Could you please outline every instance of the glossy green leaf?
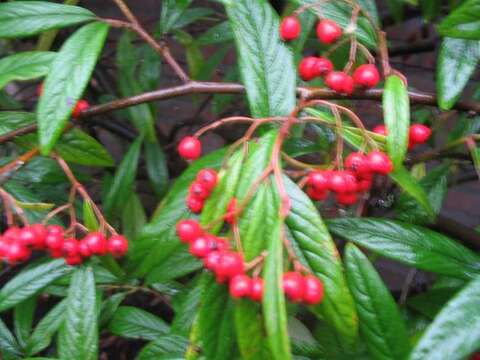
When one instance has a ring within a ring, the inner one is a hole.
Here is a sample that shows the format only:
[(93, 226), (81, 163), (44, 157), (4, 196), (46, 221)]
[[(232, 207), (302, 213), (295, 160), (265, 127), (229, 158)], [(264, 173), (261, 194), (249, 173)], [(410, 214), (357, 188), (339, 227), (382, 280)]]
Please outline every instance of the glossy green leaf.
[(229, 21), (224, 21), (213, 26), (199, 36), (195, 41), (197, 45), (201, 46), (227, 42), (233, 40), (233, 33)]
[(233, 349), (235, 338), (233, 312), (233, 304), (226, 286), (216, 283), (215, 278), (209, 274), (205, 274), (203, 279), (203, 292), (201, 300), (202, 305), (198, 314), (200, 336), (203, 346), (203, 354), (210, 360), (221, 360), (233, 357)]
[(86, 227), (89, 231), (94, 231), (98, 230), (99, 226), (98, 220), (92, 207), (91, 203), (87, 201), (83, 201), (83, 222)]
[(146, 311), (139, 308), (128, 306), (120, 306), (113, 316), (108, 326), (109, 331), (114, 335), (122, 337), (136, 339), (153, 340), (160, 336), (165, 335), (169, 330), (169, 326), (160, 318)]
[(146, 141), (144, 149), (145, 149), (145, 158), (147, 173), (152, 184), (154, 190), (156, 194), (160, 197), (164, 195), (168, 188), (169, 180), (168, 167), (167, 167), (165, 154), (163, 150), (158, 142), (154, 142)]
[(16, 306), (14, 309), (14, 323), (15, 333), (19, 343), (23, 347), (25, 346), (28, 339), (31, 331), (37, 303), (37, 299), (34, 295)]
[(329, 229), (337, 235), (351, 241), (380, 255), (420, 269), (444, 275), (466, 279), (472, 278), (480, 274), (480, 257), (468, 249), (442, 234), (433, 231), (426, 228), (393, 220), (370, 218), (346, 218), (332, 220), (328, 222)]
[(167, 0), (162, 2), (162, 7), (160, 21), (160, 32), (163, 34), (168, 32), (174, 27), (176, 22), (178, 22), (180, 18), (191, 4), (192, 0)]
[(0, 90), (7, 84), (12, 81), (22, 81), (35, 79), (44, 76), (48, 73), (50, 66), (56, 55), (54, 52), (49, 52), (32, 51), (28, 52), (21, 52), (0, 59)]
[(296, 252), (303, 264), (309, 267), (315, 275), (321, 279), (325, 287), (325, 297), (322, 303), (314, 308), (314, 312), (336, 330), (344, 343), (349, 345), (354, 344), (358, 336), (358, 321), (353, 300), (347, 285), (340, 256), (330, 235), (313, 203), (305, 193), (292, 181), (285, 177), (286, 188), (291, 201), (291, 211), (286, 220), (289, 238)]
[(21, 351), (20, 347), (15, 338), (8, 328), (0, 318), (0, 355), (8, 356), (9, 358), (20, 359)]
[(67, 306), (67, 300), (63, 300), (55, 305), (39, 322), (36, 326), (30, 338), (27, 343), (26, 350), (27, 354), (32, 355), (36, 354), (48, 347), (51, 342), (54, 335), (58, 330), (63, 322), (64, 316)]
[(22, 271), (5, 284), (0, 291), (0, 311), (4, 311), (20, 303), (30, 297), (38, 293), (46, 286), (66, 274), (71, 270), (65, 263), (63, 259), (58, 260), (54, 260), (34, 265)]
[(386, 146), (388, 153), (396, 168), (401, 166), (407, 153), (409, 128), (410, 126), (410, 106), (408, 94), (406, 86), (400, 77), (396, 75), (391, 75), (386, 79), (383, 97), (383, 105), (384, 121), (388, 130), (388, 134), (386, 140)]
[(476, 0), (466, 0), (457, 8), (446, 17), (440, 24), (438, 28), (441, 35), (450, 37), (476, 40), (480, 40), (480, 1)]
[(18, 128), (25, 126), (35, 121), (35, 114), (29, 112), (17, 111), (0, 111), (0, 135), (3, 135)]
[(132, 193), (126, 203), (122, 212), (122, 230), (125, 236), (129, 239), (136, 239), (147, 222), (147, 216), (144, 208), (140, 198), (136, 193)]
[(132, 192), (132, 188), (136, 177), (140, 153), (143, 141), (142, 136), (133, 142), (125, 155), (122, 161), (117, 168), (113, 181), (108, 192), (105, 197), (104, 206), (104, 211), (108, 218), (114, 216), (114, 211), (120, 209), (123, 205), (123, 199), (128, 197)]
[(394, 360), (405, 359), (409, 352), (408, 339), (406, 328), (394, 299), (373, 266), (368, 259), (358, 248), (351, 244), (347, 244), (345, 256), (347, 280), (353, 295), (358, 312), (361, 332), (373, 359), (385, 360), (390, 359)]
[(102, 304), (100, 309), (99, 320), (99, 325), (102, 329), (103, 326), (108, 324), (113, 317), (120, 305), (128, 295), (127, 293), (117, 293), (112, 295), (105, 300)]
[(200, 303), (203, 290), (203, 285), (201, 275), (190, 282), (187, 287), (173, 297), (172, 303), (175, 313), (175, 317), (171, 325), (171, 334), (186, 336), (189, 335), (195, 319)]
[(478, 316), (478, 300), (480, 297), (480, 277), (472, 281), (450, 301), (436, 317), (433, 322), (428, 328), (409, 357), (410, 360), (458, 360), (466, 358), (479, 348), (480, 340), (480, 316)]
[(431, 289), (426, 292), (408, 298), (407, 303), (408, 307), (409, 307), (431, 319), (434, 319), (435, 317), (440, 311), (447, 302), (449, 300), (455, 295), (457, 289), (448, 287), (448, 288)]
[[(188, 344), (188, 340), (183, 337), (175, 335), (166, 335), (168, 336), (163, 336), (148, 344), (143, 348), (135, 360), (163, 360), (183, 359), (183, 356), (177, 357), (179, 354), (183, 355), (187, 348)], [(170, 354), (178, 354), (176, 355), (166, 356)]]
[(0, 38), (9, 38), (30, 36), (51, 29), (59, 28), (74, 25), (85, 22), (95, 20), (95, 15), (86, 9), (79, 7), (59, 4), (43, 1), (17, 1), (13, 2), (5, 3), (0, 4)]
[(42, 153), (48, 154), (60, 136), (71, 114), (76, 103), (82, 95), (89, 81), (95, 65), (105, 42), (109, 27), (103, 23), (92, 23), (83, 27), (74, 33), (63, 45), (52, 64), (51, 69), (44, 82), (44, 91), (39, 100), (37, 115), (39, 130), (39, 140)]
[(295, 93), (296, 71), (293, 61), (293, 56), (284, 43), (280, 40), (278, 31), (279, 19), (269, 3), (265, 0), (252, 1), (248, 0), (223, 0), (235, 37), (241, 75), (246, 89), (252, 115), (256, 117), (262, 117), (279, 115), (284, 116), (289, 114), (295, 106)]
[(390, 173), (390, 177), (399, 185), (402, 190), (418, 202), (423, 208), (427, 214), (429, 218), (433, 218), (435, 214), (430, 203), (430, 200), (425, 190), (419, 183), (410, 173), (406, 168), (401, 165), (395, 168), (394, 172)]
[(203, 267), (203, 263), (197, 259), (191, 256), (190, 252), (184, 251), (178, 251), (173, 254), (167, 259), (159, 265), (152, 269), (151, 269), (146, 278), (145, 282), (148, 284), (152, 284), (158, 282), (164, 282), (182, 277), (202, 268)]
[(292, 359), (290, 344), (287, 328), (287, 318), (285, 297), (282, 288), (282, 278), (284, 265), (283, 262), (283, 246), (281, 236), (282, 226), (284, 226), (283, 221), (277, 216), (271, 228), (267, 238), (269, 242), (268, 251), (268, 255), (265, 260), (263, 272), (264, 285), (263, 308), (265, 327), (267, 338), (270, 348), (272, 359), (279, 360), (287, 360)]
[(95, 281), (92, 268), (87, 266), (76, 268), (73, 274), (68, 292), (66, 311), (64, 315), (64, 321), (60, 329), (58, 341), (58, 353), (60, 358), (65, 359), (71, 359), (94, 360), (98, 359), (98, 341), (99, 343), (97, 311), (95, 288)]
[(438, 96), (438, 101), (439, 105), (443, 110), (447, 110), (451, 109), (459, 98), (468, 81), (474, 72), (480, 59), (480, 41), (450, 38), (446, 37), (442, 42), (438, 59), (437, 72), (437, 79), (436, 83)]

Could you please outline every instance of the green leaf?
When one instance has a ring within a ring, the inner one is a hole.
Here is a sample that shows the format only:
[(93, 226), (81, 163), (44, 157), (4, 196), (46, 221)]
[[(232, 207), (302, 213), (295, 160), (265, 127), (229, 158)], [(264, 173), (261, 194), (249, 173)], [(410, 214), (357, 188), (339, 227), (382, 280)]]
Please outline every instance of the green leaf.
[(107, 325), (113, 317), (120, 305), (128, 295), (127, 293), (117, 293), (107, 298), (102, 304), (100, 311), (99, 320), (99, 324), (101, 328), (105, 325)]
[(21, 303), (17, 305), (14, 309), (14, 323), (15, 333), (19, 343), (24, 347), (30, 335), (31, 330), (36, 307), (37, 303), (37, 298), (34, 296), (27, 299)]
[(67, 298), (67, 304), (64, 321), (60, 329), (58, 343), (58, 351), (59, 357), (65, 359), (94, 360), (98, 359), (98, 325), (94, 275), (91, 267), (83, 266), (76, 269), (72, 277)]
[(89, 231), (94, 231), (98, 230), (99, 226), (98, 220), (95, 214), (91, 204), (89, 201), (84, 201), (83, 204), (83, 220), (84, 224)]
[(108, 218), (114, 216), (114, 211), (120, 209), (123, 205), (124, 198), (128, 198), (128, 195), (132, 193), (132, 188), (136, 177), (140, 152), (142, 146), (143, 138), (139, 136), (131, 145), (117, 169), (112, 183), (108, 192), (105, 197), (104, 204), (104, 211)]
[(389, 11), (392, 15), (396, 23), (398, 23), (402, 21), (404, 15), (404, 11), (405, 3), (403, 0), (387, 0), (386, 3), (388, 7)]
[(476, 40), (480, 40), (480, 1), (476, 0), (467, 0), (447, 16), (440, 24), (438, 28), (441, 35), (450, 37)]
[(358, 336), (358, 321), (353, 300), (347, 285), (340, 256), (330, 235), (313, 203), (309, 198), (293, 181), (284, 177), (287, 192), (291, 200), (291, 211), (286, 220), (289, 238), (297, 254), (304, 265), (311, 269), (313, 273), (321, 279), (325, 287), (325, 297), (322, 303), (314, 308), (314, 312), (327, 322), (330, 326), (334, 328), (341, 338), (343, 343), (351, 345), (355, 343)]
[(63, 321), (65, 312), (67, 308), (67, 300), (63, 300), (54, 306), (40, 321), (36, 326), (27, 344), (26, 349), (27, 354), (31, 356), (40, 352), (47, 347), (48, 347), (51, 342), (53, 336), (59, 329)]
[(81, 28), (68, 38), (61, 48), (51, 66), (51, 70), (44, 81), (44, 91), (39, 100), (37, 113), (38, 119), (40, 147), (43, 154), (48, 154), (60, 136), (72, 112), (75, 105), (85, 90), (102, 49), (108, 32), (109, 26), (103, 23), (92, 23)]
[(346, 218), (332, 220), (328, 222), (329, 229), (337, 235), (351, 241), (380, 255), (420, 269), (444, 275), (466, 279), (474, 278), (480, 271), (480, 257), (468, 249), (449, 238), (441, 234), (419, 226), (392, 220), (369, 218)]
[(158, 282), (163, 282), (182, 277), (202, 268), (203, 263), (197, 259), (191, 256), (190, 252), (184, 251), (179, 251), (174, 253), (167, 259), (149, 272), (145, 280), (146, 284), (152, 284)]
[(154, 340), (158, 337), (166, 334), (169, 330), (169, 326), (160, 318), (146, 311), (139, 308), (128, 306), (122, 306), (118, 308), (110, 322), (108, 328), (111, 333), (117, 336), (135, 339)]
[(408, 307), (409, 307), (431, 319), (434, 319), (447, 302), (449, 300), (455, 295), (456, 289), (448, 287), (448, 288), (431, 289), (428, 291), (412, 297), (408, 297), (407, 303)]
[(38, 293), (46, 286), (66, 274), (71, 270), (65, 263), (63, 259), (46, 262), (34, 265), (24, 270), (10, 280), (0, 291), (0, 312), (15, 306), (30, 297)]
[(278, 31), (279, 23), (279, 18), (266, 0), (251, 1), (247, 0), (239, 0), (235, 1), (225, 0), (225, 5), (235, 37), (241, 75), (246, 89), (252, 115), (256, 117), (263, 117), (279, 115), (283, 116), (287, 115), (293, 110), (295, 103), (296, 70), (293, 61), (293, 56), (284, 43), (280, 40)]
[(30, 52), (22, 52), (12, 55), (0, 59), (0, 90), (7, 84), (12, 81), (22, 81), (35, 79), (46, 75), (50, 68), (51, 63), (55, 59), (56, 53), (52, 52), (28, 51)]
[(480, 316), (478, 316), (478, 300), (480, 296), (480, 277), (471, 282), (450, 301), (436, 317), (433, 322), (427, 329), (410, 356), (409, 360), (444, 360), (442, 359), (456, 360), (464, 359), (478, 349), (480, 342)]
[(395, 168), (401, 166), (407, 153), (409, 129), (410, 125), (410, 104), (407, 89), (401, 78), (396, 75), (389, 75), (386, 80), (383, 98), (383, 107), (384, 119), (388, 132), (386, 140), (386, 145), (388, 153), (394, 164)]
[(216, 283), (215, 278), (209, 274), (205, 274), (203, 279), (203, 292), (201, 302), (202, 305), (198, 313), (200, 336), (203, 345), (202, 349), (206, 358), (210, 360), (221, 360), (233, 357), (233, 349), (235, 337), (233, 320), (233, 304), (226, 286)]
[[(184, 359), (183, 354), (186, 350), (188, 345), (188, 340), (183, 337), (175, 335), (166, 335), (168, 336), (163, 336), (150, 343), (145, 346), (135, 360), (163, 360)], [(171, 357), (165, 356), (170, 354), (181, 354), (178, 358), (176, 355)]]
[(13, 335), (8, 328), (0, 318), (0, 355), (10, 356), (16, 359), (20, 359), (21, 351), (19, 346), (16, 340)]
[(437, 72), (437, 81), (436, 81), (438, 97), (438, 102), (441, 109), (446, 110), (451, 109), (459, 98), (468, 81), (474, 72), (480, 59), (480, 41), (469, 40), (450, 38), (446, 37), (442, 42), (438, 59)]
[(345, 252), (346, 272), (348, 283), (354, 297), (360, 322), (360, 328), (372, 358), (381, 360), (390, 359), (394, 360), (405, 359), (409, 352), (407, 331), (394, 299), (373, 266), (365, 255), (356, 247), (352, 244), (348, 244)]
[(167, 167), (165, 154), (163, 150), (158, 142), (145, 141), (145, 158), (147, 173), (152, 184), (155, 192), (157, 196), (162, 197), (168, 189), (169, 180), (168, 167)]
[(175, 311), (175, 317), (171, 326), (171, 334), (186, 336), (188, 336), (193, 325), (200, 303), (203, 290), (203, 285), (201, 276), (191, 281), (188, 286), (175, 296), (172, 301), (172, 304)]
[(185, 11), (191, 4), (192, 0), (167, 0), (162, 2), (162, 7), (160, 21), (160, 31), (162, 35), (170, 31), (175, 25)]
[(95, 15), (86, 9), (75, 6), (64, 5), (43, 1), (17, 1), (13, 2), (0, 4), (0, 38), (10, 38), (30, 36), (51, 29), (59, 28), (74, 25), (85, 22), (95, 20)]
[(403, 165), (400, 165), (395, 168), (394, 172), (390, 173), (390, 177), (410, 196), (416, 200), (423, 208), (426, 212), (429, 218), (432, 219), (435, 215), (435, 213), (431, 206), (429, 198), (425, 190)]
[(289, 338), (287, 328), (287, 317), (285, 297), (282, 289), (283, 259), (283, 246), (281, 238), (281, 234), (283, 223), (279, 216), (277, 216), (268, 236), (269, 245), (268, 250), (268, 255), (265, 260), (263, 272), (264, 285), (263, 308), (265, 327), (267, 338), (271, 351), (272, 359), (279, 360), (285, 360), (292, 359)]
[(25, 126), (34, 122), (35, 120), (35, 114), (27, 112), (17, 111), (2, 111), (0, 114), (0, 135), (3, 135), (16, 129)]
[(225, 21), (220, 23), (219, 23), (214, 26), (210, 27), (207, 31), (201, 34), (195, 41), (198, 46), (202, 46), (228, 42), (233, 40), (233, 33), (229, 21)]
[(122, 213), (122, 230), (125, 236), (129, 239), (135, 239), (140, 233), (147, 221), (147, 216), (145, 210), (141, 201), (139, 197), (136, 193), (132, 193), (126, 203)]

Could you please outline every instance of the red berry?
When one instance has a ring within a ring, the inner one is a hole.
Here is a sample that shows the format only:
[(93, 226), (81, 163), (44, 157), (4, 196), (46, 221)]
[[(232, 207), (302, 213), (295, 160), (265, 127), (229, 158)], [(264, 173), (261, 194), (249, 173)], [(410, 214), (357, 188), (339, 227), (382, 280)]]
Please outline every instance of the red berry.
[(93, 255), (98, 255), (102, 256), (107, 254), (108, 252), (108, 244), (107, 240), (103, 234), (99, 232), (91, 232), (82, 240), (86, 243), (90, 250)]
[(218, 264), (216, 268), (216, 273), (218, 277), (222, 279), (225, 278), (231, 278), (236, 275), (242, 274), (244, 271), (244, 266), (243, 257), (238, 253), (230, 251), (226, 251), (222, 253), (222, 254), (219, 260)]
[(189, 189), (189, 195), (198, 199), (203, 200), (207, 199), (210, 194), (208, 190), (204, 185), (197, 181), (194, 181), (191, 185)]
[(344, 175), (344, 172), (340, 171), (334, 171), (336, 172), (332, 172), (332, 174), (330, 178), (329, 185), (330, 190), (331, 190), (337, 193), (342, 193), (347, 191), (347, 184), (346, 179)]
[(179, 238), (183, 243), (188, 243), (200, 236), (203, 232), (199, 223), (195, 220), (182, 220), (177, 223), (176, 227), (176, 231)]
[(83, 260), (81, 256), (79, 255), (75, 255), (71, 256), (67, 256), (65, 259), (66, 264), (72, 266), (74, 266), (82, 264)]
[(393, 164), (388, 155), (378, 150), (375, 150), (370, 152), (367, 156), (369, 162), (370, 168), (373, 172), (381, 174), (386, 175), (393, 171)]
[(252, 280), (246, 275), (242, 274), (234, 276), (230, 281), (229, 288), (230, 295), (234, 298), (241, 298), (250, 295), (252, 286)]
[(90, 107), (89, 103), (85, 100), (79, 100), (76, 104), (72, 112), (72, 118), (78, 118), (82, 112), (89, 108)]
[(283, 19), (280, 24), (280, 34), (281, 38), (285, 41), (290, 41), (295, 39), (300, 35), (301, 31), (301, 25), (297, 17), (295, 16), (288, 16)]
[(325, 44), (331, 44), (338, 40), (342, 35), (342, 30), (333, 20), (324, 19), (319, 22), (316, 29), (318, 39)]
[(49, 249), (50, 256), (55, 259), (64, 257), (63, 256), (63, 253), (61, 248), (59, 249)]
[(344, 72), (342, 71), (332, 71), (326, 76), (325, 81), (326, 85), (333, 90), (339, 93), (342, 93), (348, 95), (352, 94), (354, 87), (353, 78)]
[(321, 302), (323, 298), (324, 292), (324, 288), (322, 283), (319, 279), (312, 275), (308, 275), (304, 277), (304, 288), (303, 301), (310, 305), (315, 305)]
[(358, 181), (357, 190), (359, 192), (366, 192), (370, 190), (372, 186), (372, 178), (367, 178), (365, 179), (361, 179)]
[(204, 200), (192, 196), (188, 196), (187, 199), (187, 205), (188, 207), (191, 211), (192, 212), (196, 214), (200, 213), (202, 211), (204, 204)]
[(79, 243), (76, 239), (72, 238), (68, 238), (64, 240), (62, 248), (62, 252), (64, 257), (73, 257), (80, 256), (79, 247)]
[(202, 148), (201, 143), (196, 137), (188, 136), (182, 139), (178, 145), (177, 149), (181, 157), (187, 160), (194, 160), (200, 157)]
[(8, 250), (9, 244), (10, 243), (6, 240), (2, 238), (0, 238), (0, 260), (3, 260), (6, 256)]
[(79, 241), (78, 248), (80, 255), (85, 258), (91, 257), (93, 254), (88, 245), (84, 240), (80, 240), (82, 241)]
[(253, 278), (251, 281), (251, 291), (249, 295), (249, 298), (254, 301), (262, 301), (263, 297), (264, 281), (262, 278)]
[(18, 234), (18, 240), (22, 245), (30, 247), (33, 247), (37, 240), (36, 241), (37, 236), (36, 232), (29, 226), (28, 226), (21, 229)]
[(345, 182), (345, 188), (346, 192), (356, 192), (358, 187), (358, 182), (356, 177), (354, 173), (350, 171), (345, 171), (344, 170), (343, 175)]
[(213, 190), (217, 183), (218, 179), (218, 175), (216, 171), (212, 169), (202, 169), (197, 175), (196, 180), (206, 188), (209, 192)]
[(297, 272), (288, 272), (283, 275), (283, 279), (282, 283), (283, 289), (287, 297), (293, 302), (298, 302), (302, 300), (304, 292), (304, 283), (303, 278), (301, 274)]
[(348, 192), (344, 193), (338, 193), (336, 197), (337, 202), (342, 205), (346, 205), (347, 206), (355, 204), (358, 200), (358, 197), (356, 193)]
[(409, 139), (412, 144), (422, 144), (426, 142), (430, 138), (431, 134), (432, 133), (430, 128), (424, 125), (420, 124), (412, 124), (409, 130)]
[(223, 251), (230, 250), (230, 246), (229, 242), (224, 239), (220, 238), (214, 237), (214, 249), (219, 251)]
[(328, 197), (329, 193), (327, 190), (318, 190), (314, 188), (309, 186), (307, 189), (307, 194), (312, 200), (316, 201), (320, 201), (324, 200)]
[(236, 198), (232, 198), (229, 203), (224, 219), (227, 223), (232, 224), (236, 223), (237, 219), (236, 216), (237, 218), (236, 210), (237, 212), (237, 200)]
[(59, 225), (50, 225), (46, 227), (48, 235), (49, 234), (62, 234), (63, 236), (64, 231), (63, 227)]
[(380, 135), (387, 136), (388, 132), (387, 133), (387, 129), (385, 125), (376, 125), (378, 126), (374, 127), (373, 132), (378, 134)]
[(345, 167), (353, 172), (358, 175), (361, 175), (369, 173), (370, 171), (369, 163), (367, 159), (366, 155), (360, 152), (351, 152), (347, 157), (345, 161)]
[(20, 232), (20, 228), (16, 227), (10, 227), (4, 232), (3, 237), (5, 239), (9, 241), (18, 241), (19, 239)]
[(323, 57), (318, 57), (316, 60), (316, 66), (317, 70), (316, 71), (318, 75), (318, 76), (322, 76), (326, 75), (332, 71), (333, 71), (333, 66), (332, 62), (328, 59)]
[(19, 262), (22, 262), (28, 260), (31, 255), (31, 251), (25, 246), (21, 244), (18, 242), (13, 242), (8, 245), (5, 256), (9, 264), (13, 265)]
[(203, 261), (205, 268), (212, 271), (216, 271), (217, 266), (219, 262), (220, 258), (223, 252), (219, 250), (215, 250), (210, 252), (204, 257)]
[(124, 236), (120, 235), (112, 235), (108, 240), (108, 252), (114, 257), (121, 257), (125, 256), (128, 251), (129, 245), (128, 241)]
[(318, 58), (317, 58), (313, 56), (309, 56), (302, 59), (299, 65), (299, 74), (302, 80), (307, 81), (313, 80), (316, 77), (320, 75), (319, 71), (318, 62)]
[(64, 239), (63, 232), (63, 228), (61, 232), (53, 231), (55, 232), (48, 232), (45, 239), (45, 244), (48, 249), (53, 250), (60, 250), (63, 246)]
[(211, 237), (202, 235), (202, 236), (197, 237), (196, 239), (191, 242), (189, 250), (192, 255), (199, 258), (203, 258), (208, 255), (208, 254), (214, 247), (214, 243)]
[(35, 244), (34, 242), (33, 246), (35, 249), (43, 249), (45, 246), (45, 240), (47, 235), (47, 231), (46, 227), (42, 224), (35, 224), (31, 225), (31, 227), (32, 231), (36, 234), (35, 240)]
[(318, 191), (323, 191), (328, 190), (330, 182), (331, 172), (327, 171), (313, 171), (309, 173), (307, 180), (307, 184), (314, 189)]
[(354, 71), (353, 76), (354, 82), (356, 86), (367, 88), (374, 88), (378, 83), (380, 79), (379, 73), (375, 65), (371, 64), (365, 64), (360, 66)]

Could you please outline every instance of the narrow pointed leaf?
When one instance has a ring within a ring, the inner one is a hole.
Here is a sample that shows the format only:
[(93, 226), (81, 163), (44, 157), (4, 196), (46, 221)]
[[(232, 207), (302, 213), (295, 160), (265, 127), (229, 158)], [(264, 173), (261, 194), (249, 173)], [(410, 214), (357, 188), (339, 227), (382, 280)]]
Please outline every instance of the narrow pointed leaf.
[(32, 51), (28, 52), (22, 52), (12, 55), (0, 59), (0, 90), (7, 84), (12, 81), (22, 81), (35, 79), (44, 76), (48, 73), (50, 66), (56, 55), (54, 52), (49, 52)]
[(10, 356), (10, 358), (21, 359), (21, 351), (20, 347), (15, 338), (3, 321), (0, 318), (0, 355), (4, 354), (6, 356)]
[(37, 298), (34, 296), (27, 299), (21, 303), (17, 305), (14, 309), (14, 323), (15, 333), (19, 343), (24, 347), (30, 335), (30, 331), (31, 331), (37, 303)]
[(467, 0), (447, 16), (440, 24), (438, 28), (440, 34), (445, 36), (459, 38), (476, 40), (480, 40), (480, 2), (477, 0)]
[(169, 326), (160, 318), (142, 309), (129, 306), (122, 306), (118, 308), (110, 322), (108, 327), (109, 331), (115, 335), (122, 337), (135, 339), (154, 340), (158, 337), (166, 334), (169, 330)]

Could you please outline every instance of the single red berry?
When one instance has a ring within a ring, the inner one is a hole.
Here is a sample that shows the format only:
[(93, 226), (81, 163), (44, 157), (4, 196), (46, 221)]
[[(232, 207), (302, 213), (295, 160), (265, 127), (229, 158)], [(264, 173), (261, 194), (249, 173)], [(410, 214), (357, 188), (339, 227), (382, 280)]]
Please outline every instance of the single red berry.
[(9, 244), (9, 245), (6, 252), (6, 259), (9, 264), (13, 265), (19, 262), (23, 262), (28, 260), (31, 256), (31, 252), (27, 247), (23, 245), (18, 242), (13, 242)]
[(182, 139), (178, 145), (177, 149), (181, 157), (187, 160), (194, 160), (200, 157), (202, 149), (201, 142), (195, 137), (187, 136)]
[(299, 74), (302, 80), (307, 81), (313, 80), (315, 78), (320, 75), (319, 70), (320, 70), (318, 66), (318, 58), (317, 58), (313, 56), (309, 56), (302, 59), (299, 65)]
[(326, 85), (333, 90), (339, 93), (349, 95), (353, 93), (354, 85), (352, 77), (342, 71), (332, 71), (326, 76), (325, 81)]
[(240, 298), (249, 296), (251, 292), (252, 284), (252, 279), (250, 279), (247, 275), (241, 274), (233, 277), (230, 281), (229, 285), (229, 289), (230, 295), (234, 298)]
[(374, 172), (379, 174), (386, 175), (393, 171), (393, 164), (388, 155), (378, 150), (375, 150), (370, 152), (367, 156), (370, 165), (370, 169)]
[(198, 181), (194, 181), (190, 186), (189, 191), (190, 196), (192, 196), (198, 199), (203, 200), (207, 199), (210, 194), (209, 190), (202, 184)]
[(343, 193), (347, 191), (347, 184), (345, 176), (343, 171), (334, 171), (331, 176), (329, 180), (329, 189), (337, 193)]
[(48, 232), (47, 231), (46, 227), (42, 224), (34, 224), (30, 226), (32, 230), (35, 234), (36, 235), (35, 240), (35, 244), (34, 242), (33, 246), (35, 249), (44, 249), (45, 247), (45, 240)]
[(52, 232), (48, 232), (45, 239), (45, 244), (48, 249), (53, 250), (60, 250), (62, 249), (64, 240), (63, 230), (62, 228), (62, 232), (55, 232), (57, 231)]
[(322, 57), (318, 57), (316, 60), (316, 71), (318, 75), (316, 76), (324, 76), (333, 71), (333, 64), (329, 59)]
[(324, 295), (324, 288), (322, 283), (319, 279), (312, 275), (308, 275), (304, 277), (304, 288), (303, 301), (308, 304), (313, 305), (319, 304), (322, 300)]
[(121, 257), (125, 256), (128, 251), (129, 245), (128, 241), (124, 236), (120, 235), (112, 235), (108, 240), (108, 252), (114, 257)]
[(422, 144), (426, 142), (427, 142), (430, 137), (432, 132), (430, 128), (424, 125), (420, 124), (412, 124), (409, 130), (409, 140), (414, 144)]
[(62, 248), (62, 252), (64, 257), (73, 257), (80, 256), (79, 247), (79, 241), (73, 238), (68, 238), (64, 240)]
[(349, 205), (353, 205), (358, 201), (358, 197), (356, 193), (348, 192), (344, 193), (338, 193), (336, 197), (336, 200), (339, 204), (349, 206)]
[(283, 279), (282, 283), (283, 289), (287, 297), (293, 302), (298, 302), (302, 300), (304, 293), (304, 283), (303, 278), (301, 274), (297, 272), (288, 272), (283, 275)]
[(312, 200), (317, 201), (321, 201), (327, 199), (329, 194), (328, 190), (318, 190), (310, 186), (307, 189), (307, 194)]
[(338, 40), (342, 35), (342, 30), (333, 20), (324, 19), (319, 22), (316, 29), (317, 36), (320, 41), (325, 44), (331, 44)]
[(92, 254), (95, 255), (103, 256), (107, 254), (108, 252), (108, 244), (107, 240), (103, 234), (99, 232), (92, 232), (87, 235), (83, 240), (88, 246)]
[(81, 256), (79, 255), (75, 255), (71, 256), (67, 256), (65, 259), (65, 263), (70, 266), (76, 266), (82, 264), (83, 260)]
[(357, 178), (353, 172), (349, 171), (345, 171), (344, 170), (343, 175), (345, 182), (345, 191), (348, 192), (356, 192), (358, 188), (358, 183)]
[(199, 258), (203, 258), (208, 255), (209, 252), (211, 252), (214, 245), (211, 238), (203, 235), (198, 237), (190, 243), (190, 247), (189, 250), (191, 254), (192, 255)]
[(25, 246), (32, 247), (36, 244), (37, 240), (37, 235), (35, 231), (29, 226), (26, 226), (19, 231), (18, 236), (18, 240), (21, 244)]
[(386, 126), (382, 124), (383, 125), (378, 125), (374, 127), (373, 132), (380, 135), (387, 136), (388, 133), (387, 130)]
[(264, 281), (262, 278), (253, 278), (251, 282), (251, 291), (249, 295), (249, 298), (254, 301), (258, 301), (256, 302), (262, 301), (263, 297)]
[(85, 100), (79, 100), (76, 104), (72, 112), (72, 118), (78, 118), (82, 112), (89, 108), (90, 107), (89, 103)]
[(372, 186), (372, 178), (367, 178), (365, 179), (359, 179), (357, 187), (357, 191), (360, 192), (366, 192), (370, 190)]
[(21, 232), (20, 228), (16, 227), (10, 227), (5, 232), (4, 231), (3, 238), (9, 241), (17, 241), (19, 240), (20, 230)]
[(195, 220), (182, 220), (177, 223), (176, 228), (177, 235), (182, 242), (188, 243), (200, 236), (203, 232), (199, 223)]
[(50, 225), (46, 227), (48, 235), (49, 234), (61, 234), (63, 237), (64, 230), (62, 226), (58, 225)]
[(10, 243), (6, 240), (2, 238), (0, 238), (0, 260), (3, 260), (6, 256), (8, 249)]
[(188, 196), (187, 199), (187, 205), (188, 207), (191, 211), (192, 212), (196, 214), (200, 213), (202, 211), (204, 204), (204, 200), (198, 198), (193, 196)]
[(244, 263), (243, 258), (240, 253), (230, 251), (226, 251), (222, 253), (222, 254), (219, 260), (216, 270), (217, 277), (222, 278), (231, 278), (236, 275), (244, 273)]
[(318, 191), (324, 191), (329, 189), (329, 188), (331, 173), (330, 171), (320, 171), (314, 170), (309, 173), (307, 179), (307, 185)]
[(82, 257), (87, 258), (91, 257), (93, 254), (87, 243), (86, 243), (84, 239), (80, 241), (79, 240), (78, 248), (79, 252)]
[(216, 271), (220, 258), (223, 252), (219, 250), (215, 250), (210, 252), (204, 257), (203, 261), (205, 268), (212, 271)]
[(236, 215), (237, 207), (237, 200), (235, 197), (231, 199), (227, 208), (226, 215), (225, 213), (224, 218), (225, 222), (229, 223), (230, 224), (235, 224), (237, 220), (237, 213)]
[(365, 174), (370, 173), (370, 169), (368, 160), (367, 159), (366, 155), (361, 152), (351, 152), (347, 157), (345, 161), (345, 167), (355, 173), (357, 176)]
[(353, 78), (355, 85), (365, 88), (374, 88), (378, 83), (380, 79), (379, 73), (375, 65), (371, 64), (365, 64), (360, 66), (355, 70), (353, 74)]
[(301, 25), (297, 17), (295, 16), (289, 16), (282, 19), (282, 20), (280, 24), (280, 34), (281, 38), (285, 41), (290, 41), (295, 39), (300, 35), (301, 31)]
[(201, 184), (210, 192), (213, 190), (217, 183), (218, 179), (218, 175), (216, 171), (212, 169), (201, 169), (197, 175), (196, 180)]

